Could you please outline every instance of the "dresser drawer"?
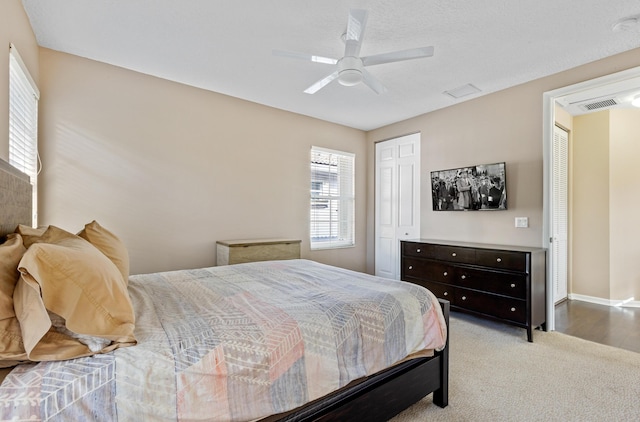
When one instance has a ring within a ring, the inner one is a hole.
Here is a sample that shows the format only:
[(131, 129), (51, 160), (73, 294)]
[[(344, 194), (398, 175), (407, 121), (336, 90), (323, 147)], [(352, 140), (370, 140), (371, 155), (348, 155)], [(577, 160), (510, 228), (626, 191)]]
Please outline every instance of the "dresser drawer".
[(460, 247), (440, 245), (436, 245), (435, 248), (436, 259), (445, 260), (445, 261), (463, 263), (474, 262), (475, 258), (476, 250), (471, 248)]
[(522, 275), (468, 268), (457, 268), (455, 276), (455, 284), (460, 286), (508, 296), (520, 299), (526, 299), (526, 294), (527, 280), (526, 275)]
[(454, 301), (455, 305), (473, 311), (522, 324), (526, 323), (526, 301), (508, 298), (475, 291), (470, 291), (463, 289), (455, 289), (454, 294)]
[(402, 254), (407, 256), (411, 256), (425, 258), (435, 258), (437, 246), (435, 245), (426, 244), (410, 242), (402, 242)]
[(478, 265), (509, 270), (522, 272), (526, 272), (527, 268), (527, 254), (519, 252), (494, 250), (480, 250), (476, 250), (476, 258), (475, 263)]
[(449, 285), (423, 280), (411, 280), (412, 283), (420, 285), (426, 288), (432, 292), (437, 298), (441, 298), (450, 301), (452, 305), (454, 300), (455, 294), (455, 288)]
[(455, 281), (454, 270), (452, 266), (442, 262), (427, 260), (406, 257), (403, 260), (403, 266), (404, 276), (414, 279), (416, 278), (445, 283), (450, 283)]

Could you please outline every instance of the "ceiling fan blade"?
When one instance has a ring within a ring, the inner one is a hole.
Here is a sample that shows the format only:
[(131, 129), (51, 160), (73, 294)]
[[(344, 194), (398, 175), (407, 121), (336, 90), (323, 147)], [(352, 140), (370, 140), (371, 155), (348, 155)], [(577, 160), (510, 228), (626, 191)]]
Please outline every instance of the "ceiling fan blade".
[(315, 93), (334, 80), (338, 77), (339, 73), (339, 71), (335, 71), (326, 77), (320, 80), (312, 85), (304, 91), (305, 93), (309, 94), (313, 94)]
[(278, 56), (290, 58), (298, 59), (320, 63), (331, 64), (335, 64), (339, 61), (336, 59), (304, 53), (293, 52), (280, 50), (272, 50), (273, 55)]
[(367, 21), (368, 13), (366, 10), (358, 9), (351, 9), (348, 16), (347, 29), (345, 35), (345, 57), (359, 57), (361, 46)]
[(387, 91), (386, 87), (365, 69), (362, 69), (363, 78), (363, 82), (377, 94), (382, 94)]
[(414, 59), (429, 57), (433, 56), (434, 52), (434, 47), (433, 46), (417, 48), (380, 54), (360, 58), (362, 59), (363, 66), (368, 66)]

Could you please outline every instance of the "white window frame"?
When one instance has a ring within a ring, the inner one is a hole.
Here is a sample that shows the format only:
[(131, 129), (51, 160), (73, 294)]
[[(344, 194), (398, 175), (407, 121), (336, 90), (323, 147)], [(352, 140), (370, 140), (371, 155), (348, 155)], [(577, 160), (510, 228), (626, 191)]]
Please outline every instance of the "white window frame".
[(36, 85), (15, 46), (10, 43), (9, 56), (9, 163), (16, 168), (29, 176), (33, 191), (32, 211), (33, 209), (32, 222), (33, 226), (37, 227), (37, 183), (39, 168), (39, 161), (37, 140), (38, 136), (38, 103), (40, 94)]
[(310, 217), (310, 250), (355, 247), (355, 154), (351, 153), (313, 146), (311, 150)]

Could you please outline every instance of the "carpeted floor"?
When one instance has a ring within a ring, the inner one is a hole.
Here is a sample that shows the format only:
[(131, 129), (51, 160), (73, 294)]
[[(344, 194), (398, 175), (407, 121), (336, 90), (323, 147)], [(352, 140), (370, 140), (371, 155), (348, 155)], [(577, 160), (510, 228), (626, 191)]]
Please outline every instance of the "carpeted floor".
[(640, 421), (640, 354), (587, 341), (555, 332), (534, 331), (534, 343), (527, 343), (524, 329), (493, 322), (454, 312), (451, 318), (450, 339), (450, 373), (449, 406), (443, 409), (434, 405), (430, 395), (394, 418), (392, 422), (435, 421), (625, 421)]

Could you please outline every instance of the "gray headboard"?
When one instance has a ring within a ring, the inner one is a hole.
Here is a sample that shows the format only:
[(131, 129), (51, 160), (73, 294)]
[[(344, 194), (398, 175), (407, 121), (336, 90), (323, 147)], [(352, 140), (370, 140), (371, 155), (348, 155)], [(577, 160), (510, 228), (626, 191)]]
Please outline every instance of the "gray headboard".
[(31, 226), (32, 222), (32, 188), (28, 176), (16, 169), (5, 161), (0, 158), (0, 240), (8, 233), (14, 232), (19, 223)]

